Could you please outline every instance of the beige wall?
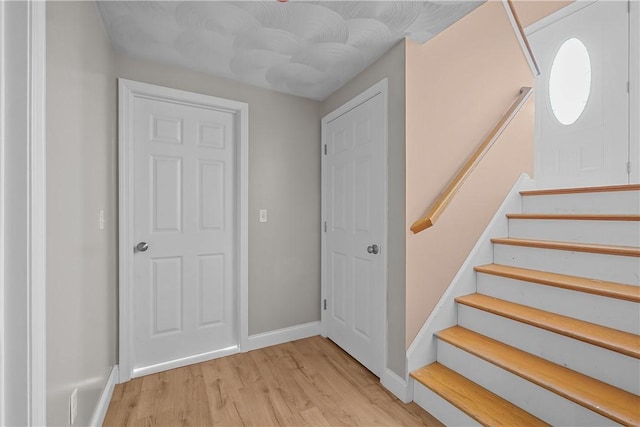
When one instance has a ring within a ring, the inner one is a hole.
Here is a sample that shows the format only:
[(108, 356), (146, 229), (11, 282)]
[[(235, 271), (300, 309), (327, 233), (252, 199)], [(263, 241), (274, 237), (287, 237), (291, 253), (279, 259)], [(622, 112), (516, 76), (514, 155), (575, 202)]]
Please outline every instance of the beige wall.
[(514, 3), (519, 18), (522, 24), (525, 28), (543, 18), (564, 7), (571, 3), (574, 0), (515, 0)]
[[(521, 86), (532, 86), (533, 79), (501, 2), (488, 2), (423, 46), (408, 41), (406, 59), (407, 110), (406, 125), (406, 219), (408, 226), (421, 216), (466, 159), (516, 98)], [(411, 343), (514, 182), (522, 172), (531, 173), (533, 164), (533, 104), (531, 100), (471, 176), (435, 226), (416, 235), (405, 229), (407, 243), (406, 292), (406, 347)]]
[[(47, 2), (47, 425), (68, 425), (68, 399), (74, 387), (79, 387), (79, 411), (76, 425), (88, 425), (111, 368), (116, 362), (116, 232), (116, 90), (112, 50), (106, 37), (95, 6), (92, 2)], [(98, 231), (98, 210), (105, 209), (106, 228)]]
[(389, 113), (388, 142), (388, 261), (387, 317), (388, 321), (387, 339), (388, 349), (387, 367), (403, 378), (406, 370), (406, 361), (404, 344), (405, 310), (405, 198), (405, 149), (404, 145), (405, 135), (405, 43), (403, 40), (376, 62), (322, 102), (322, 116), (328, 114), (387, 76), (389, 85), (388, 109)]
[[(122, 56), (116, 55), (116, 73), (118, 77), (246, 102), (249, 106), (249, 335), (320, 320), (320, 106), (318, 102), (279, 93), (199, 73)], [(268, 209), (268, 223), (258, 223), (258, 209)]]

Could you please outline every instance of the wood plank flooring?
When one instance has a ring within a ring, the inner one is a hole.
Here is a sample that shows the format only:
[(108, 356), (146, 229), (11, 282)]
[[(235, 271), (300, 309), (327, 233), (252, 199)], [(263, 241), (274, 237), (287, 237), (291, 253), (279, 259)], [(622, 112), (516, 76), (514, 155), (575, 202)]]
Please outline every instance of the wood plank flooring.
[(105, 420), (104, 426), (386, 426), (443, 426), (436, 419), (414, 403), (405, 405), (382, 387), (375, 376), (328, 339), (317, 336), (309, 338), (138, 378), (116, 386)]

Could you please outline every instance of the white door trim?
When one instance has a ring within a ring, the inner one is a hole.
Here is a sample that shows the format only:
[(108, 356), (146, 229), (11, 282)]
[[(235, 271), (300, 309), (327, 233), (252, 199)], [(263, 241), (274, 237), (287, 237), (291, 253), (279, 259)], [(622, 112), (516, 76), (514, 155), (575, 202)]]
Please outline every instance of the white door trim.
[(631, 183), (640, 183), (640, 151), (640, 2), (634, 1), (629, 2), (630, 12), (630, 20), (629, 24), (630, 40), (629, 76), (630, 82), (630, 106), (629, 110), (630, 140), (630, 173), (629, 178)]
[[(4, 14), (5, 2), (0, 2), (0, 312), (5, 313), (5, 235), (5, 182), (5, 107), (5, 96), (6, 92), (5, 87), (5, 43), (4, 30), (6, 27)], [(5, 358), (4, 353), (6, 348), (5, 339), (5, 329), (4, 314), (0, 318), (0, 425), (6, 425), (5, 416), (6, 377), (5, 372)]]
[(382, 372), (386, 370), (388, 353), (387, 332), (387, 286), (388, 246), (388, 117), (388, 79), (384, 78), (340, 107), (323, 117), (321, 121), (321, 181), (322, 185), (321, 196), (322, 211), (321, 226), (321, 335), (327, 337), (327, 330), (325, 310), (323, 304), (327, 294), (327, 279), (324, 274), (326, 266), (326, 235), (324, 225), (327, 218), (326, 210), (327, 204), (325, 183), (327, 168), (324, 148), (326, 144), (326, 127), (328, 123), (343, 115), (379, 94), (383, 97), (384, 118), (383, 129), (384, 170), (378, 171), (383, 175), (385, 184), (383, 189), (383, 203), (385, 207), (383, 217), (383, 232), (381, 243), (383, 262), (382, 270), (383, 274), (380, 300), (382, 304), (383, 315), (382, 338)]
[[(46, 425), (46, 121), (45, 117), (46, 109), (46, 2), (29, 1), (27, 5), (27, 31), (28, 41), (25, 55), (27, 59), (27, 81), (28, 93), (25, 93), (27, 109), (24, 113), (27, 117), (27, 191), (26, 201), (27, 205), (28, 227), (26, 231), (27, 251), (24, 255), (27, 259), (27, 298), (26, 305), (27, 327), (25, 339), (27, 347), (27, 369), (25, 381), (27, 385), (27, 413), (25, 417), (28, 425)], [(11, 207), (5, 204), (5, 142), (6, 91), (5, 34), (0, 30), (0, 157), (2, 161), (0, 165), (0, 254), (0, 307), (4, 313), (4, 285), (5, 271), (4, 212)], [(5, 404), (6, 388), (4, 371), (5, 367), (5, 347), (4, 321), (0, 319), (0, 424), (5, 425)], [(4, 1), (0, 6), (0, 22), (4, 23), (6, 18)]]
[(189, 105), (204, 106), (235, 114), (237, 118), (237, 140), (239, 144), (236, 150), (236, 209), (239, 221), (238, 225), (236, 266), (237, 272), (237, 335), (240, 352), (248, 346), (248, 140), (248, 104), (231, 100), (122, 79), (119, 79), (119, 141), (118, 145), (119, 149), (119, 382), (130, 380), (132, 373), (132, 320), (133, 248), (135, 243), (133, 237), (133, 138), (126, 130), (132, 130), (134, 97), (169, 99), (175, 102)]
[(29, 57), (28, 86), (29, 90), (28, 131), (28, 189), (29, 193), (28, 202), (29, 221), (28, 236), (28, 266), (29, 351), (29, 425), (46, 425), (46, 249), (46, 84), (46, 1), (29, 1), (28, 18), (29, 32), (28, 53)]

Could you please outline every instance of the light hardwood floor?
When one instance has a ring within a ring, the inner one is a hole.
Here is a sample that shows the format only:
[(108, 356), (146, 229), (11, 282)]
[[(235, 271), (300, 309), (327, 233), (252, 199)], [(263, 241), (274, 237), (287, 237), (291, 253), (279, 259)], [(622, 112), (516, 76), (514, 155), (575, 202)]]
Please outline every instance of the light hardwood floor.
[(414, 403), (405, 405), (384, 389), (374, 375), (329, 340), (318, 336), (151, 375), (117, 385), (105, 419), (104, 426), (229, 426), (234, 425), (271, 426), (443, 426), (437, 420)]

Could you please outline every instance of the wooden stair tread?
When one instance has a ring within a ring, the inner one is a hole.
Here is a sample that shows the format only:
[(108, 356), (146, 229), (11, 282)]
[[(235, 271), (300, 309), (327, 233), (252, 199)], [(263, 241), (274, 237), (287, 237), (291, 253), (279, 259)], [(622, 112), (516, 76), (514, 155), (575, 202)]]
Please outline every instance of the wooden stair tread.
[(506, 238), (492, 238), (491, 243), (498, 244), (538, 248), (592, 253), (625, 256), (640, 257), (640, 248), (628, 246), (608, 245), (586, 243), (566, 242), (528, 239)]
[(487, 337), (457, 326), (436, 333), (438, 338), (463, 350), (576, 403), (586, 408), (624, 425), (640, 425), (640, 397), (636, 395), (543, 359)]
[(457, 303), (462, 304), (507, 318), (524, 323), (556, 333), (594, 345), (602, 347), (632, 357), (640, 359), (640, 336), (626, 332), (542, 310), (480, 294), (466, 295), (455, 299)]
[(479, 423), (485, 426), (546, 426), (550, 425), (502, 398), (443, 365), (436, 362), (411, 373), (411, 377), (440, 396), (465, 413)]
[(506, 215), (508, 219), (521, 219), (544, 220), (575, 220), (579, 221), (581, 220), (604, 221), (640, 221), (640, 215), (628, 214), (573, 214), (575, 213), (567, 214), (553, 214), (531, 213), (511, 213)]
[(556, 189), (526, 190), (519, 193), (523, 196), (551, 195), (562, 194), (569, 194), (588, 193), (603, 192), (626, 191), (631, 191), (640, 190), (640, 184), (626, 184), (624, 185), (603, 186), (595, 187), (562, 188)]
[(640, 303), (640, 287), (613, 282), (596, 280), (592, 279), (554, 273), (495, 264), (489, 264), (475, 267), (475, 271), (482, 273), (535, 283), (550, 286), (624, 300)]

